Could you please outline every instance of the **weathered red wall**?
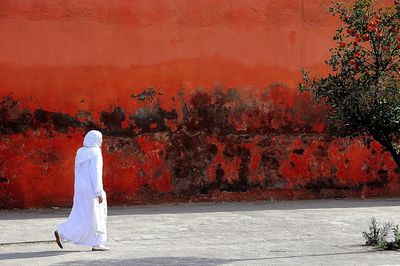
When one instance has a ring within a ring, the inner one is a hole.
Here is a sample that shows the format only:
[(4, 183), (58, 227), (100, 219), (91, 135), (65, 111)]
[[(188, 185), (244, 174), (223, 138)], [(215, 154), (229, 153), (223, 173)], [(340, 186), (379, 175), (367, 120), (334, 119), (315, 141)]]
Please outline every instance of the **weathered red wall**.
[(296, 89), (303, 66), (318, 74), (328, 73), (324, 63), (338, 21), (325, 13), (320, 0), (173, 0), (141, 1), (77, 0), (73, 1), (43, 0), (1, 0), (0, 8), (0, 208), (70, 205), (72, 201), (74, 155), (87, 129), (100, 128), (105, 135), (104, 159), (105, 165), (104, 182), (111, 204), (123, 204), (185, 200), (286, 199), (338, 197), (400, 196), (397, 170), (390, 156), (375, 142), (369, 150), (360, 140), (330, 139), (324, 132), (324, 109), (312, 104), (309, 96), (300, 94)]

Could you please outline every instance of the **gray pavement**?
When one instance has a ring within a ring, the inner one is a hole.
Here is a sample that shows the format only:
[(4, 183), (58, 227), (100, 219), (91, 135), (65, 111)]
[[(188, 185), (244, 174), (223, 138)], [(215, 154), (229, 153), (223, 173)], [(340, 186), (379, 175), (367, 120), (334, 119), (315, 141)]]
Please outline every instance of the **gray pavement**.
[(361, 232), (367, 228), (370, 218), (374, 216), (381, 222), (391, 221), (400, 224), (400, 199), (381, 199), (379, 200), (337, 200), (277, 202), (233, 203), (204, 203), (110, 208), (108, 221), (109, 239), (108, 245), (113, 249), (108, 252), (91, 252), (90, 248), (66, 244), (64, 250), (59, 249), (53, 239), (53, 232), (57, 225), (65, 220), (70, 210), (65, 209), (0, 211), (0, 265), (232, 265), (400, 265), (400, 252), (380, 251), (364, 246)]

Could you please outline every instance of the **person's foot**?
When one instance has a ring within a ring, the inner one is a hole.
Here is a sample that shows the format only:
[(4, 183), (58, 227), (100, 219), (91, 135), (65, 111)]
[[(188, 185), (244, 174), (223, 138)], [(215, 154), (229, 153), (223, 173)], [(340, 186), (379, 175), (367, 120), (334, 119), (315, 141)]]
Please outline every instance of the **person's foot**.
[(110, 248), (103, 245), (97, 245), (99, 246), (94, 246), (92, 247), (92, 251), (109, 251), (110, 249)]
[(63, 242), (62, 238), (59, 234), (58, 231), (56, 231), (54, 232), (55, 236), (57, 245), (62, 249), (63, 249)]

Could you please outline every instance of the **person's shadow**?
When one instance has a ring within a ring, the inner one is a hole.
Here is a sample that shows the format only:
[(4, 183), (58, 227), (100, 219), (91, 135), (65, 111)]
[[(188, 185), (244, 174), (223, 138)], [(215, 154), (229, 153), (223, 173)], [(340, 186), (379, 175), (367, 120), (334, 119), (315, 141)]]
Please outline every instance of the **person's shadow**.
[[(69, 260), (55, 264), (56, 265), (94, 265), (92, 266), (101, 265), (130, 265), (151, 266), (155, 265), (172, 266), (180, 265), (193, 266), (201, 265), (208, 266), (214, 266), (237, 262), (244, 264), (251, 261), (254, 262), (260, 262), (260, 264), (265, 264), (268, 262), (278, 261), (281, 259), (295, 259), (311, 257), (329, 257), (357, 254), (364, 254), (377, 252), (374, 249), (369, 251), (365, 250), (366, 251), (335, 252), (331, 253), (313, 254), (278, 256), (251, 258), (239, 258), (235, 259), (219, 258), (208, 258), (191, 256), (183, 257), (150, 257), (140, 258), (98, 259), (90, 259), (90, 258), (78, 260)], [(92, 252), (86, 250), (78, 251), (46, 251), (24, 252), (6, 253), (0, 254), (0, 260), (7, 260), (20, 259), (33, 258), (48, 257), (64, 255), (71, 253), (88, 252)]]
[(30, 258), (50, 257), (55, 256), (64, 255), (69, 253), (84, 252), (88, 252), (86, 251), (34, 251), (32, 252), (22, 252), (4, 253), (0, 253), (0, 261), (3, 260), (21, 259)]

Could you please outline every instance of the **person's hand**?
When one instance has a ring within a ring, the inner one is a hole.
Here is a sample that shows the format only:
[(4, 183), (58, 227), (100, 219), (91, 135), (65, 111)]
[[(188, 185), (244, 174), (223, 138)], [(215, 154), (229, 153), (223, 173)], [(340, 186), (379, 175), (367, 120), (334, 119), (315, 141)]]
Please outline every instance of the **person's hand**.
[(99, 204), (101, 204), (103, 201), (103, 197), (101, 196), (98, 197)]

